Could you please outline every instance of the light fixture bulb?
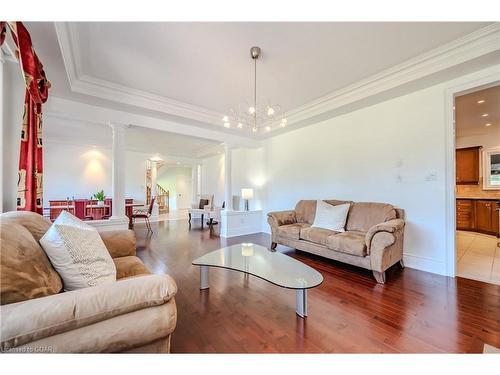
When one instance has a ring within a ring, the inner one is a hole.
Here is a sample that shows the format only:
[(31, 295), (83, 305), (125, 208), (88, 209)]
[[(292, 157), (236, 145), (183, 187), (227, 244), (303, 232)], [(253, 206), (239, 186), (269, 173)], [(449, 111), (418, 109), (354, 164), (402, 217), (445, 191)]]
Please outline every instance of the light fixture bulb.
[(243, 128), (243, 125), (240, 121), (237, 126), (239, 129)]
[(248, 110), (250, 114), (253, 114), (251, 115), (255, 114), (256, 110), (255, 111), (255, 107), (251, 106)]
[(258, 129), (256, 128), (258, 127), (253, 127), (252, 130), (255, 134), (256, 133)]
[(267, 115), (269, 116), (273, 116), (275, 112), (273, 108), (269, 106), (267, 110)]
[(224, 125), (225, 128), (230, 128), (230, 123), (229, 122), (225, 122)]
[(270, 126), (266, 126), (265, 129), (266, 131), (270, 131), (271, 129), (271, 127)]
[(482, 100), (478, 100), (477, 103), (480, 104), (484, 103), (486, 101), (484, 100), (480, 99)]
[(487, 113), (482, 114), (482, 117), (486, 117), (490, 114)]
[(229, 120), (227, 115), (226, 115), (222, 118), (223, 122), (228, 122), (228, 120)]
[(488, 127), (492, 125), (491, 123), (486, 123), (485, 126)]

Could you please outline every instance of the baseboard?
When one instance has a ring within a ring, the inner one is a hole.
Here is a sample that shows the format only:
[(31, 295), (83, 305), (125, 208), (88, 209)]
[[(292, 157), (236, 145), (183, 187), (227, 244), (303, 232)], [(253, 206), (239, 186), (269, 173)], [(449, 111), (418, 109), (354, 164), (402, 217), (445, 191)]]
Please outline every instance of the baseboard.
[(440, 262), (430, 258), (422, 257), (409, 254), (403, 254), (403, 258), (405, 266), (406, 267), (428, 272), (446, 276), (446, 266), (444, 262)]

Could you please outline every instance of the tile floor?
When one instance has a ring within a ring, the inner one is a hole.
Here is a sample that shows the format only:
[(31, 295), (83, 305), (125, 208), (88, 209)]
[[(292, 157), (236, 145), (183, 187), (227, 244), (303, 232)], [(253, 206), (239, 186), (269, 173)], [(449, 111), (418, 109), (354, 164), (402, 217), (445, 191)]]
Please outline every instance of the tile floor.
[(497, 245), (500, 240), (494, 236), (487, 235), (473, 232), (461, 231), (456, 231), (456, 238), (457, 260), (457, 276), (473, 279), (495, 284), (500, 285), (500, 249)]

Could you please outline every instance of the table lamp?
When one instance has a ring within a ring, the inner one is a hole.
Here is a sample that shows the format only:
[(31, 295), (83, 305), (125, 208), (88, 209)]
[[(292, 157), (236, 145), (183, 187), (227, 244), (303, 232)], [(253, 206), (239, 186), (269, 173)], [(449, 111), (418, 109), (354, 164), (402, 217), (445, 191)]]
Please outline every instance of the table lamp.
[(249, 211), (249, 200), (254, 198), (254, 190), (251, 188), (244, 188), (241, 190), (242, 196), (242, 197), (245, 201), (245, 211)]

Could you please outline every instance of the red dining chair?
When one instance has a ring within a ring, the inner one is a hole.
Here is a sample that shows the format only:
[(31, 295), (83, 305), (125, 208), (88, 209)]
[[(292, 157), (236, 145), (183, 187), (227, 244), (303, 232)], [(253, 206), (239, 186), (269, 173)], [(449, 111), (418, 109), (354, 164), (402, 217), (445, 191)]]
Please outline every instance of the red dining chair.
[(86, 212), (86, 200), (84, 199), (77, 199), (75, 200), (74, 201), (74, 215), (78, 218), (82, 220), (85, 220)]
[(154, 206), (155, 198), (157, 197), (152, 197), (149, 207), (147, 211), (139, 210), (135, 210), (132, 214), (133, 225), (135, 225), (135, 219), (138, 218), (145, 219), (146, 224), (148, 231), (149, 232), (153, 233), (149, 219), (152, 213), (152, 211)]
[(112, 215), (112, 198), (106, 198), (104, 201), (104, 203), (107, 207), (108, 205), (107, 212), (106, 214), (106, 207), (104, 210), (105, 214), (103, 215), (102, 219), (110, 219), (110, 218)]

